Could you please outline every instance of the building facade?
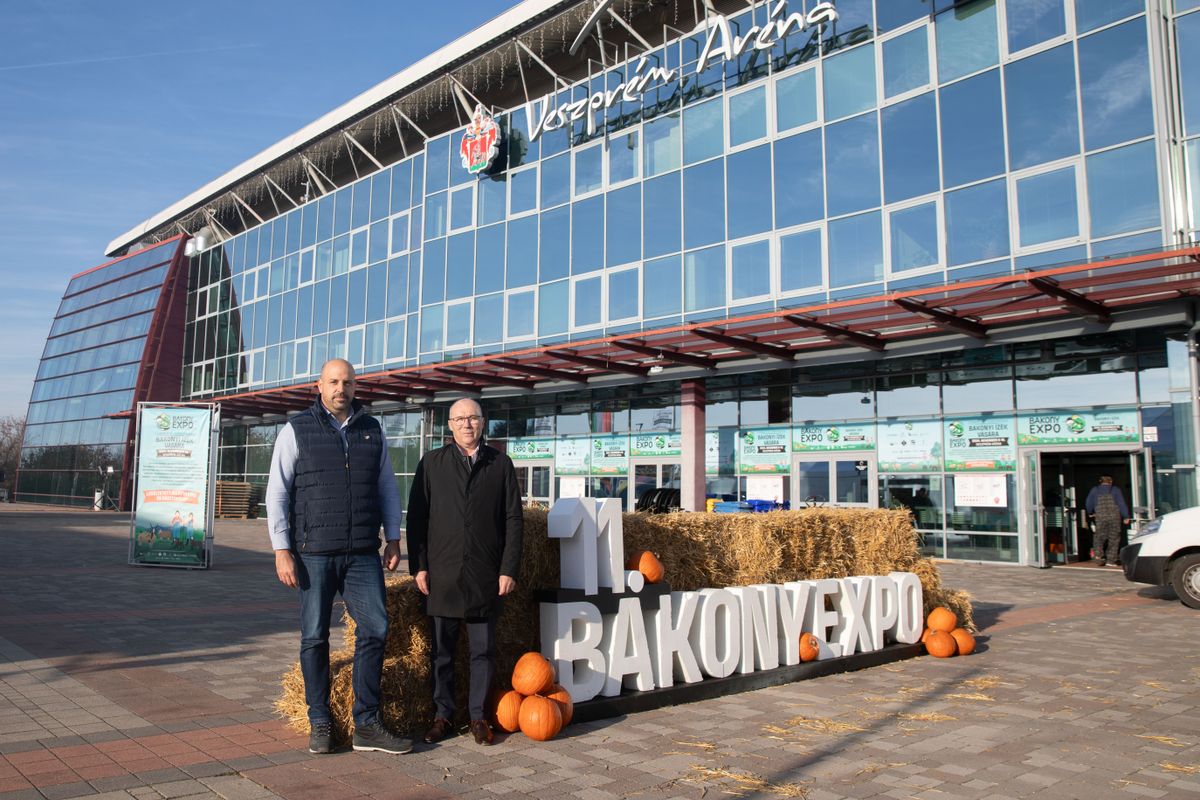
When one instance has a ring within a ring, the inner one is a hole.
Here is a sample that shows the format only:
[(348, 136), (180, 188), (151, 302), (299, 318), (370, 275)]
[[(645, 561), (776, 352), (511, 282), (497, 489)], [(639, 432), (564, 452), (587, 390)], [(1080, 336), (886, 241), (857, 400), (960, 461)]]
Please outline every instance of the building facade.
[[(515, 457), (530, 500), (580, 495), (621, 497), (631, 509), (649, 489), (679, 487), (683, 505), (702, 510), (706, 498), (911, 508), (929, 554), (1040, 565), (1088, 556), (1082, 497), (1100, 474), (1113, 474), (1143, 518), (1197, 503), (1194, 336), (1200, 140), (1200, 2), (1137, 0), (906, 0), (685, 4), (655, 0), (527, 1), (114, 241), (110, 254), (148, 243), (160, 252), (185, 247), (186, 310), (163, 329), (177, 345), (175, 399), (222, 403), (221, 478), (265, 483), (273, 437), (288, 413), (312, 401), (311, 384), (327, 358), (348, 358), (362, 375), (360, 395), (384, 421), (403, 490), (422, 452), (441, 443), (449, 400), (472, 395), (486, 408), (489, 440)], [(64, 385), (65, 319), (80, 305), (78, 277), (67, 291), (35, 387), (17, 499), (76, 502), (80, 496), (43, 472), (96, 425), (56, 419)], [(166, 365), (133, 360), (133, 343), (121, 368), (146, 382)], [(135, 402), (128, 389), (101, 412), (128, 412)], [(94, 304), (97, 321), (117, 312)]]

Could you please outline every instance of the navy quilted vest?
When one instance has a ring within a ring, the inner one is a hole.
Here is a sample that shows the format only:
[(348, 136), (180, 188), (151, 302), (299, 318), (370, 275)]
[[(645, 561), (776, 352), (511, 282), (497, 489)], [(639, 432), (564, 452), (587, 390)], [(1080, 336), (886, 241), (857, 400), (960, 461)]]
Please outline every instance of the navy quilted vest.
[(298, 451), (293, 487), (292, 528), (296, 549), (302, 553), (377, 552), (380, 541), (381, 514), (378, 487), (381, 448), (385, 446), (384, 436), (379, 422), (362, 411), (361, 404), (355, 402), (347, 431), (348, 448), (343, 448), (341, 437), (318, 399), (311, 408), (291, 418)]

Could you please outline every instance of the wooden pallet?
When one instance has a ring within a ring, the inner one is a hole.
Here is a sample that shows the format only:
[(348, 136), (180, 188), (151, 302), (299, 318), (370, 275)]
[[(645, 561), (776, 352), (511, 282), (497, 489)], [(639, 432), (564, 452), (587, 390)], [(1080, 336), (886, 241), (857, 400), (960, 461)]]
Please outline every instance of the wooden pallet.
[(248, 482), (217, 481), (216, 492), (215, 517), (221, 519), (250, 519), (253, 486)]

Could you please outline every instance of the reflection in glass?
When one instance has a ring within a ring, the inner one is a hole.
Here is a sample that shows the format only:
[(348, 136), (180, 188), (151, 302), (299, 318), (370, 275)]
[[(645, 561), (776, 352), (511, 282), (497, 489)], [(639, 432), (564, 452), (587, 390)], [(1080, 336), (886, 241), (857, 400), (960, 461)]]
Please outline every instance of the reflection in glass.
[[(724, 110), (722, 98), (718, 97), (712, 100), (685, 108), (683, 114), (683, 160), (686, 165), (721, 155), (724, 151)], [(663, 171), (671, 167), (664, 167)]]
[(571, 270), (572, 274), (580, 274), (601, 268), (604, 262), (604, 240), (605, 236), (604, 217), (605, 199), (601, 196), (596, 196), (574, 203), (572, 207), (572, 251)]
[(809, 501), (820, 503), (828, 502), (830, 498), (830, 476), (829, 463), (825, 461), (809, 462), (801, 461), (796, 464), (796, 495), (797, 503)]
[(475, 298), (474, 321), (474, 343), (478, 345), (495, 343), (500, 342), (503, 336), (504, 298), (502, 294), (493, 294)]
[(1007, 0), (1006, 11), (1008, 34), (1008, 51), (1012, 53), (1054, 38), (1064, 34), (1066, 21), (1062, 0)]
[(938, 220), (936, 203), (931, 202), (891, 212), (890, 216), (891, 256), (891, 268), (893, 272), (924, 267), (938, 263)]
[[(443, 319), (444, 311), (442, 305), (431, 305), (423, 308), (421, 314), (420, 339), (420, 347), (422, 353), (441, 351), (443, 346)], [(333, 354), (332, 348), (327, 357), (337, 357)]]
[(540, 233), (539, 282), (544, 282), (569, 275), (570, 221), (570, 207), (565, 206), (541, 213)]
[(641, 186), (636, 184), (606, 193), (606, 245), (605, 254), (607, 265), (612, 266), (631, 262), (641, 258), (641, 223), (642, 219), (641, 206)]
[(602, 161), (604, 152), (603, 144), (581, 149), (574, 151), (575, 168), (574, 172), (575, 188), (575, 196), (595, 191), (603, 187)]
[(885, 97), (892, 97), (922, 87), (929, 83), (928, 31), (926, 27), (921, 27), (884, 42), (882, 46), (884, 93)]
[(563, 154), (541, 162), (540, 190), (541, 204), (542, 209), (554, 207), (567, 201), (570, 188), (570, 154)]
[(1075, 12), (1077, 29), (1081, 33), (1094, 29), (1114, 21), (1145, 11), (1144, 0), (1075, 0)]
[(608, 322), (638, 317), (639, 279), (639, 272), (637, 268), (609, 273), (608, 280)]
[(1005, 68), (1010, 164), (1013, 170), (1036, 165), (1075, 154), (1079, 151), (1075, 72), (1073, 48), (1068, 44), (1008, 64)]
[(884, 109), (881, 113), (885, 203), (893, 203), (939, 190), (939, 176), (937, 130), (937, 114), (933, 93), (929, 92)]
[(569, 299), (569, 281), (564, 280), (555, 283), (543, 284), (539, 287), (538, 300), (538, 336), (546, 336), (566, 332), (568, 323)]
[(643, 318), (650, 319), (681, 313), (681, 259), (679, 254), (646, 262), (643, 267)]
[(874, 44), (867, 44), (825, 59), (823, 63), (824, 75), (824, 112), (826, 120), (834, 120), (864, 111), (875, 106), (876, 100)]
[(822, 241), (820, 228), (780, 236), (780, 290), (785, 293), (823, 286)]
[(881, 506), (888, 508), (907, 508), (912, 512), (915, 526), (920, 530), (936, 530), (942, 528), (942, 480), (940, 475), (904, 475), (887, 474), (880, 476)]
[(785, 191), (778, 191), (775, 196), (775, 224), (778, 229), (817, 220), (824, 216), (824, 181), (821, 130), (813, 130), (808, 132), (777, 140), (774, 144), (774, 170), (775, 186), (789, 188)]
[(1154, 125), (1145, 19), (1137, 19), (1079, 40), (1079, 66), (1085, 142), (1086, 149), (1091, 150), (1153, 134)]
[(474, 186), (469, 186), (451, 191), (451, 214), (450, 225), (451, 229), (460, 229), (472, 225), (474, 221), (473, 217), (474, 211)]
[(736, 245), (731, 248), (731, 278), (730, 282), (733, 302), (770, 294), (771, 285), (770, 272), (771, 267), (770, 254), (770, 244), (767, 239), (740, 245)]
[(609, 184), (613, 185), (639, 177), (640, 172), (640, 156), (638, 144), (638, 130), (612, 135), (608, 140), (607, 149), (609, 164)]
[(538, 171), (536, 166), (510, 175), (511, 190), (511, 212), (516, 214), (537, 208)]
[(530, 336), (534, 334), (535, 310), (534, 291), (526, 291), (508, 295), (507, 326), (506, 338), (518, 338)]
[(1159, 226), (1160, 222), (1159, 196), (1154, 141), (1147, 141), (1088, 156), (1086, 162), (1089, 210), (1091, 219), (1091, 235), (1096, 237)]
[(1095, 404), (1109, 405), (1132, 404), (1136, 401), (1135, 361), (1132, 355), (1120, 355), (1115, 357), (1073, 359), (1039, 364), (1017, 364), (1016, 369), (1016, 386), (1017, 408), (1022, 409), (1074, 408)]
[(508, 239), (506, 287), (510, 288), (532, 284), (537, 280), (538, 236), (538, 217), (535, 215), (510, 221), (508, 225)]
[(478, 199), (477, 224), (485, 225), (504, 221), (506, 214), (507, 181), (485, 177), (478, 182)]
[(643, 211), (644, 255), (649, 258), (680, 250), (681, 231), (680, 172), (674, 172), (645, 181), (643, 185)]
[(504, 288), (505, 230), (503, 223), (477, 229), (476, 235), (475, 276), (474, 293), (481, 294), (496, 291)]
[(470, 329), (472, 303), (466, 302), (446, 306), (446, 347), (450, 348), (471, 345)]
[(600, 277), (595, 277), (575, 282), (574, 327), (583, 327), (597, 325), (601, 322), (601, 310), (602, 286)]
[(1002, 179), (947, 193), (945, 197), (945, 207), (947, 238), (947, 262), (951, 265), (967, 263), (1007, 255), (1009, 251), (1009, 234), (1006, 186)]
[(834, 216), (880, 205), (879, 172), (879, 153), (876, 114), (871, 113), (828, 126), (825, 130), (827, 203), (829, 215)]
[(446, 288), (446, 299), (454, 299), (470, 296), (474, 291), (474, 271), (475, 231), (467, 231), (449, 238), (447, 249)]
[(816, 69), (808, 69), (779, 79), (775, 83), (776, 99), (776, 129), (780, 132), (815, 122), (817, 118), (816, 85)]
[(1021, 245), (1026, 246), (1078, 236), (1078, 208), (1076, 194), (1076, 180), (1074, 166), (1057, 170), (1023, 178), (1016, 181), (1016, 193)]
[(680, 164), (679, 114), (675, 113), (662, 116), (648, 123), (643, 127), (644, 145), (645, 177), (651, 177), (678, 168)]
[[(730, 147), (735, 147), (742, 144), (764, 138), (767, 133), (766, 110), (766, 87), (762, 85), (729, 97), (729, 110), (730, 118), (729, 131)], [(688, 144), (685, 138), (685, 151)]]
[(684, 278), (685, 310), (689, 312), (724, 306), (726, 301), (725, 249), (722, 245), (686, 254), (684, 261)]
[(999, 58), (997, 36), (996, 10), (994, 0), (968, 4), (940, 13), (936, 16), (935, 36), (937, 43), (938, 74), (940, 82), (945, 83), (997, 64)]
[(689, 248), (711, 244), (725, 239), (725, 165), (723, 160), (715, 159), (684, 170), (683, 175), (684, 197), (684, 247)]
[(828, 225), (830, 274), (829, 281), (831, 287), (848, 286), (882, 279), (884, 271), (880, 212), (876, 211), (865, 214), (830, 221)]
[(771, 149), (769, 143), (727, 156), (727, 170), (728, 198), (727, 209), (729, 238), (734, 239), (767, 231), (772, 225), (772, 178)]

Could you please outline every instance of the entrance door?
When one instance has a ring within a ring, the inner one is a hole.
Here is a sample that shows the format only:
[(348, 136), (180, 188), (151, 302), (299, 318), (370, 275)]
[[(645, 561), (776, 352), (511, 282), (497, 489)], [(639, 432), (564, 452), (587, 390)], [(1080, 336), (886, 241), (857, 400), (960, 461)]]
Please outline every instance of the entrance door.
[[(681, 465), (678, 461), (664, 460), (631, 459), (632, 480), (629, 485), (629, 495), (627, 501), (629, 511), (636, 510), (644, 495), (655, 490), (662, 489), (679, 491), (681, 487)], [(670, 506), (677, 506), (680, 502), (676, 499)]]
[(522, 501), (527, 504), (532, 503), (542, 504), (548, 508), (554, 499), (552, 495), (553, 479), (553, 460), (517, 462), (515, 468), (522, 495)]
[(1018, 477), (1021, 511), (1019, 521), (1019, 555), (1020, 563), (1036, 567), (1045, 567), (1043, 542), (1044, 541), (1040, 471), (1040, 453), (1035, 450), (1022, 450), (1018, 459), (1019, 465)]
[(829, 505), (849, 507), (878, 507), (878, 484), (876, 472), (876, 461), (873, 452), (851, 453), (832, 453), (795, 455), (793, 459), (791, 496), (793, 508), (800, 508), (806, 505)]

